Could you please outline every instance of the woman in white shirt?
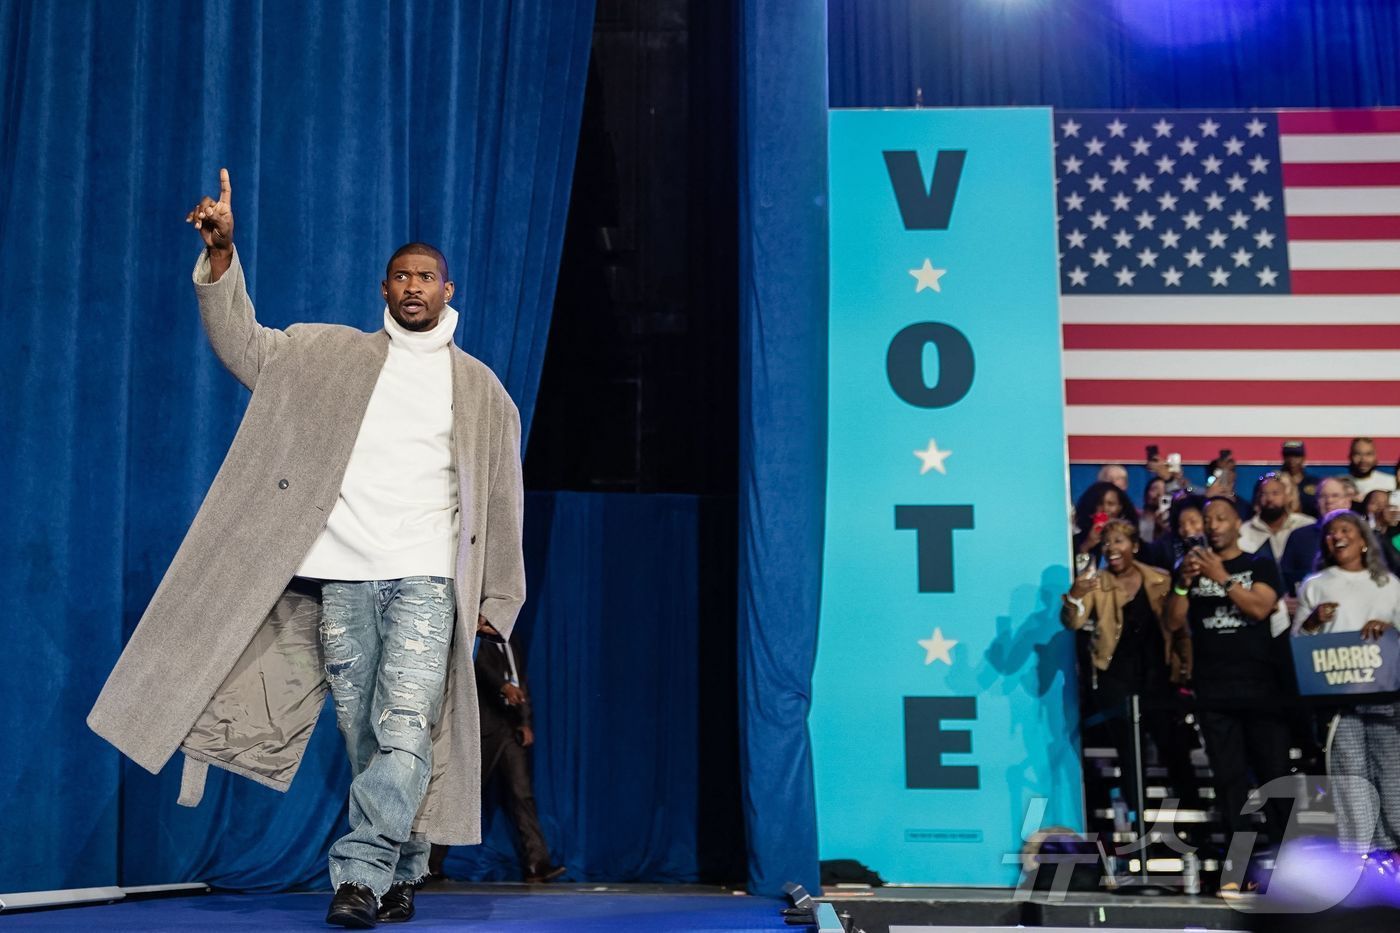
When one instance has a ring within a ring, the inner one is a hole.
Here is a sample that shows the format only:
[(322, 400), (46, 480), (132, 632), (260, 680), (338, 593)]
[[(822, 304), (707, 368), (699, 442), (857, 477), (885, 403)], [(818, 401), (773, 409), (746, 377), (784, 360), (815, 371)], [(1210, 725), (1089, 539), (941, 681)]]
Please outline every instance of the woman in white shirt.
[[(1347, 849), (1361, 853), (1400, 848), (1400, 703), (1359, 704), (1338, 712), (1329, 729), (1326, 759), (1329, 778), (1363, 778), (1370, 789), (1345, 780), (1333, 782), (1339, 841)], [(1359, 514), (1339, 509), (1324, 517), (1321, 532), (1323, 545), (1319, 558), (1319, 571), (1301, 583), (1294, 625), (1294, 636), (1322, 633), (1358, 632), (1358, 640), (1378, 639), (1400, 620), (1400, 580), (1389, 572), (1373, 533)]]

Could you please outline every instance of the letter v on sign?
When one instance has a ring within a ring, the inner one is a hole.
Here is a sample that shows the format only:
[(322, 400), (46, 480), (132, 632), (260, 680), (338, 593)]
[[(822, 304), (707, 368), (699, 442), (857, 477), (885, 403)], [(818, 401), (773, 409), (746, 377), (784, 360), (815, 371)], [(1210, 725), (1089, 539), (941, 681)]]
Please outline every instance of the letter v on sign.
[(937, 155), (931, 185), (925, 190), (918, 153), (911, 150), (888, 150), (883, 153), (889, 175), (905, 228), (911, 230), (944, 230), (948, 228), (967, 150), (940, 150)]

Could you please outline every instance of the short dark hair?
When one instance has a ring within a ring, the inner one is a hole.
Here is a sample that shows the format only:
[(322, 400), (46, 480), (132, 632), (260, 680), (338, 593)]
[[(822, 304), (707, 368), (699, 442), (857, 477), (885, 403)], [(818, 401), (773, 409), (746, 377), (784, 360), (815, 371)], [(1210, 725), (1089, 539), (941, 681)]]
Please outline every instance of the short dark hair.
[(385, 279), (390, 276), (394, 261), (405, 255), (423, 255), (433, 257), (440, 267), (441, 275), (444, 282), (450, 280), (449, 270), (447, 261), (443, 253), (433, 245), (419, 241), (414, 241), (403, 245), (394, 252), (386, 265)]

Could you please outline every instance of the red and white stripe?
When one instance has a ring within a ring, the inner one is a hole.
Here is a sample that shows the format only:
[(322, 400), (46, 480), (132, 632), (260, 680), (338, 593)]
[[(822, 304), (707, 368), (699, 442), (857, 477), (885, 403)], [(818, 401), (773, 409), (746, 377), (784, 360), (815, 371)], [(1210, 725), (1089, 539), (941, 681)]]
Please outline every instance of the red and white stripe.
[(1357, 110), (1349, 111), (1287, 111), (1278, 113), (1279, 141), (1293, 294), (1400, 294), (1400, 110)]
[(1278, 116), (1292, 295), (1243, 296), (1063, 296), (1062, 301), (1067, 431), (1072, 462), (1140, 462), (1149, 443), (1192, 462), (1206, 462), (1228, 447), (1240, 462), (1278, 463), (1282, 440), (1304, 440), (1312, 462), (1344, 462), (1352, 436), (1374, 436), (1383, 465), (1400, 456), (1400, 110), (1282, 112)]

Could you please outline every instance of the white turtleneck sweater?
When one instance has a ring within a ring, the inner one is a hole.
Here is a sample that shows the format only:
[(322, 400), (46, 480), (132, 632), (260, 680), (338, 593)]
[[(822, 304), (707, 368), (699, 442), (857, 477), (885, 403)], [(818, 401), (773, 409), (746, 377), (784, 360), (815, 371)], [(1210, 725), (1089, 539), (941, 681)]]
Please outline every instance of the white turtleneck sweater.
[(452, 375), (451, 342), (459, 315), (448, 306), (435, 326), (427, 332), (405, 331), (385, 309), (384, 326), (390, 338), (387, 356), (372, 393), (343, 480), (338, 499), (323, 530), (296, 573), (309, 578), (359, 581), (397, 579), (421, 574), (454, 578), (459, 528), (458, 484), (452, 451)]

